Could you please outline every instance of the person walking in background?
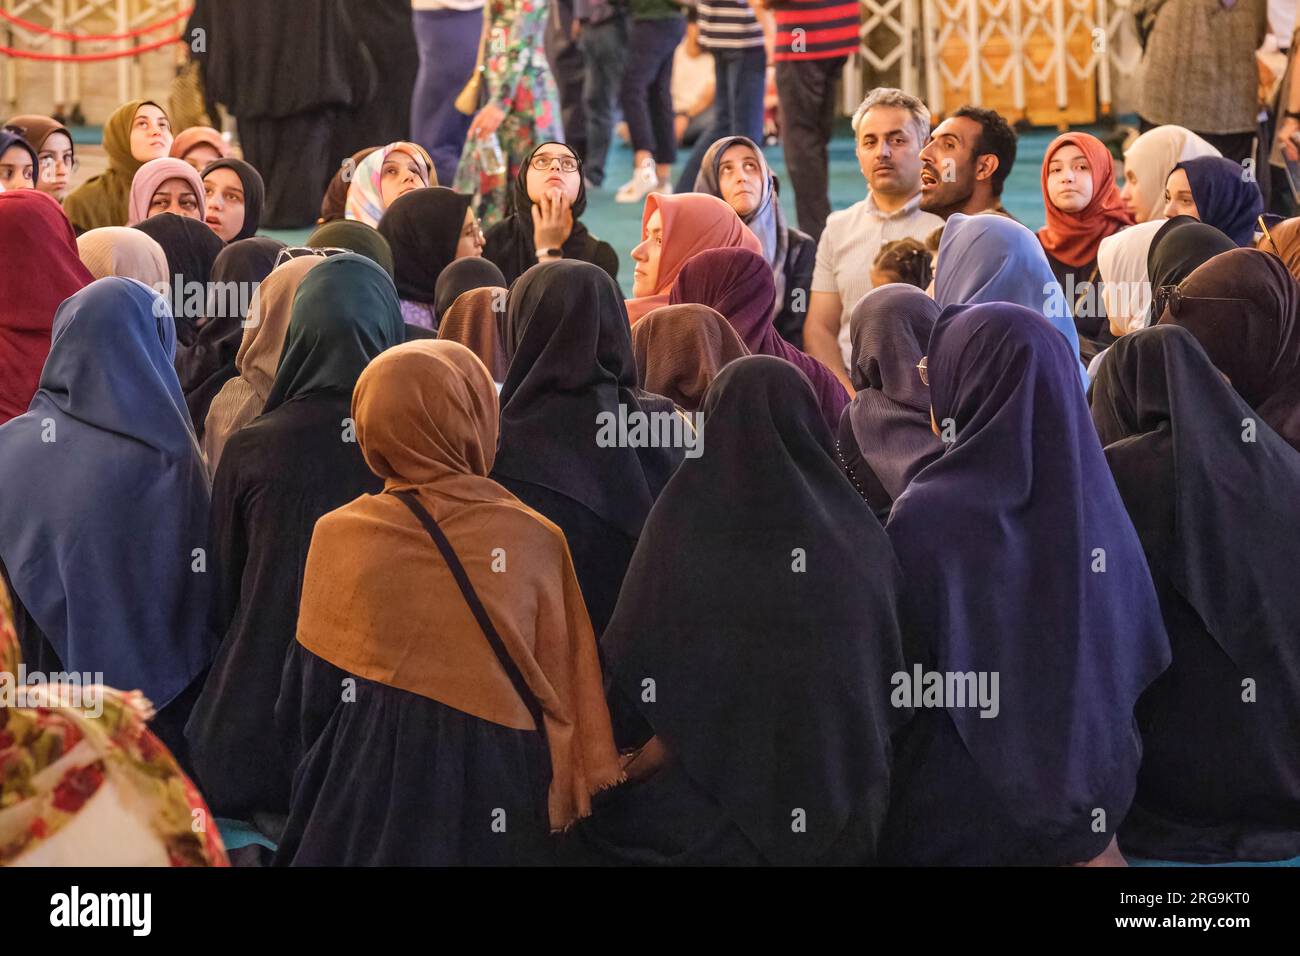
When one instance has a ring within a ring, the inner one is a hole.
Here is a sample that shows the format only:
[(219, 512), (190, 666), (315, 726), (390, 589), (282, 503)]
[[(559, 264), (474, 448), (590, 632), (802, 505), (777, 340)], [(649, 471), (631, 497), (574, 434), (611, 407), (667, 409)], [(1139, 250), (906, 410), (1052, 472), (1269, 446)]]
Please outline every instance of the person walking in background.
[[(583, 103), (586, 125), (584, 166), (587, 183), (594, 188), (602, 187), (604, 181), (606, 161), (613, 128), (613, 114), (624, 71), (624, 61), (627, 54), (627, 23), (623, 7), (606, 0), (574, 0), (574, 31), (584, 59)], [(566, 121), (565, 128), (571, 143), (574, 132)]]
[[(483, 229), (489, 228), (510, 212), (509, 188), (535, 145), (548, 141), (564, 142), (558, 94), (543, 49), (549, 0), (489, 0), (486, 12), (481, 93), (486, 92), (486, 101), (472, 120), (455, 180), (455, 191), (478, 197), (478, 216)], [(494, 134), (499, 143), (503, 168), (490, 168), (494, 160), (484, 161)]]
[(628, 57), (621, 89), (621, 103), (634, 153), (634, 174), (618, 191), (615, 200), (620, 203), (640, 203), (648, 194), (672, 192), (669, 176), (676, 154), (671, 84), (673, 56), (685, 32), (684, 12), (671, 0), (629, 0), (631, 19), (628, 31)]
[(439, 182), (453, 182), (471, 118), (455, 108), (454, 99), (474, 73), (483, 19), (483, 0), (411, 0), (413, 25), (419, 52), (420, 63), (412, 99), (410, 125), (412, 138), (427, 150), (433, 161)]
[(742, 135), (756, 143), (764, 142), (764, 102), (767, 58), (765, 27), (770, 15), (749, 0), (701, 0), (696, 5), (700, 47), (713, 54), (715, 70), (714, 124), (712, 130), (698, 139), (677, 181), (676, 192), (685, 192), (693, 189), (705, 153), (714, 141), (729, 135)]
[(781, 136), (786, 166), (794, 194), (799, 229), (819, 241), (831, 208), (828, 192), (828, 148), (835, 118), (835, 86), (849, 55), (859, 48), (860, 9), (857, 0), (764, 0), (776, 19), (773, 55), (781, 121)]

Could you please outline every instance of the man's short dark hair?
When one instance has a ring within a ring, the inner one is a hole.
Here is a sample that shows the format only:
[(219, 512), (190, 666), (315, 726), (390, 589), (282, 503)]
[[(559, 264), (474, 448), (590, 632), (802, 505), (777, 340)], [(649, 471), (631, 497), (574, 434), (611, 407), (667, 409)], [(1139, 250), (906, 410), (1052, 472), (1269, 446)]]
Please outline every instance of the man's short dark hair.
[(994, 154), (998, 160), (998, 166), (992, 176), (991, 183), (994, 195), (1000, 198), (1005, 180), (1015, 162), (1017, 147), (1016, 134), (1003, 116), (993, 110), (964, 104), (951, 115), (971, 119), (980, 125), (981, 133), (975, 148), (975, 154)]

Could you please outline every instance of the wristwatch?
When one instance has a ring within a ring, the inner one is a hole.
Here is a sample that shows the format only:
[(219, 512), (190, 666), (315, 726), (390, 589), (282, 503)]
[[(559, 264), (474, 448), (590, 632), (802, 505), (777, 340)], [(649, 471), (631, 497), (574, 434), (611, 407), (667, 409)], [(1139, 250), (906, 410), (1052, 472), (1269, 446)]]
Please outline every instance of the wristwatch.
[(550, 248), (548, 249), (542, 249), (537, 251), (537, 257), (540, 259), (544, 257), (551, 258), (563, 258), (563, 252), (561, 248)]
[(1295, 119), (1300, 120), (1300, 112), (1287, 110), (1283, 114), (1284, 118)]

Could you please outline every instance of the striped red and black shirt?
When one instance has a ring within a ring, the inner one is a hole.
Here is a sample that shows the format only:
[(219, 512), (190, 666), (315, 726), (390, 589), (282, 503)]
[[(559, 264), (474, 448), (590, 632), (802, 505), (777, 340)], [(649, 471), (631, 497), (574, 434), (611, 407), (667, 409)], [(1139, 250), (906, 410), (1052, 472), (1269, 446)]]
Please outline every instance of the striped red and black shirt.
[(774, 9), (776, 31), (773, 60), (825, 59), (853, 54), (859, 47), (860, 10), (858, 0), (789, 0)]

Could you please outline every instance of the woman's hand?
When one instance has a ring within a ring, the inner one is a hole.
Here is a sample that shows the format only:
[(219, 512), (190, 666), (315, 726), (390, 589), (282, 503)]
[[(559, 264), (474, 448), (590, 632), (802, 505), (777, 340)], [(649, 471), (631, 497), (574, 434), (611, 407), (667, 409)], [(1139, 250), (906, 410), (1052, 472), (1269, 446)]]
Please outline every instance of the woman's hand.
[(547, 191), (532, 207), (532, 214), (534, 230), (534, 246), (537, 251), (561, 247), (571, 234), (573, 226), (571, 202), (561, 189), (554, 188)]
[(476, 114), (471, 124), (468, 134), (470, 139), (483, 139), (496, 132), (505, 118), (505, 112), (496, 103), (489, 103)]
[(1300, 161), (1300, 148), (1296, 145), (1295, 136), (1300, 133), (1300, 120), (1292, 117), (1284, 117), (1278, 125), (1277, 136), (1281, 144), (1285, 156), (1292, 162)]

